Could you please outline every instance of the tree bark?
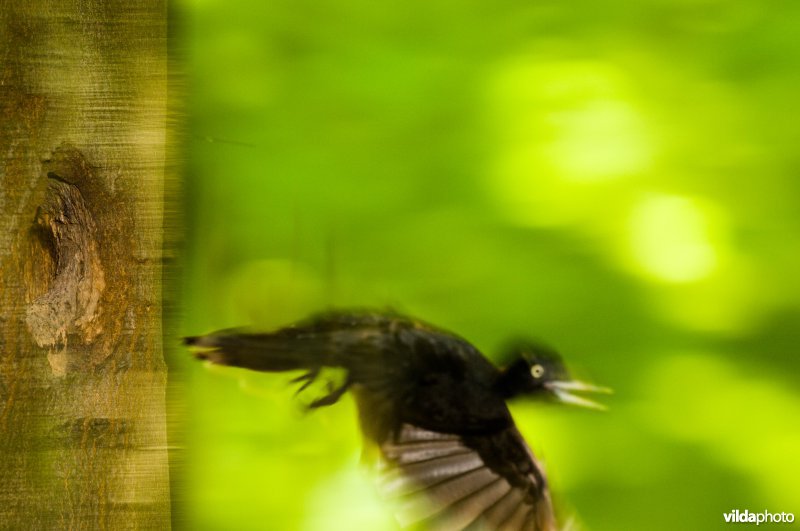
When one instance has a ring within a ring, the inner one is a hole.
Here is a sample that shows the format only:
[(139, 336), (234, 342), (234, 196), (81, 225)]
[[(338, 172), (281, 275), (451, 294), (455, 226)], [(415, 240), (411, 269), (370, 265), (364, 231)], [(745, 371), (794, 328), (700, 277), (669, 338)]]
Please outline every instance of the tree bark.
[(167, 128), (167, 60), (166, 7), (163, 0), (135, 2), (96, 0), (0, 0), (0, 301), (0, 527), (14, 529), (166, 529), (171, 526), (165, 402), (166, 369), (162, 349), (162, 260)]

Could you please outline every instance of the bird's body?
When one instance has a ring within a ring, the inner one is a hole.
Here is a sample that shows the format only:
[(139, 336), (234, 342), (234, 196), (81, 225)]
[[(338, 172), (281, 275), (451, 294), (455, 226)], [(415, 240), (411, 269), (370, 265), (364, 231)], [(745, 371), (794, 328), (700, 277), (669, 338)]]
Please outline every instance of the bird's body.
[(199, 349), (196, 355), (215, 363), (263, 371), (308, 371), (296, 380), (308, 386), (324, 367), (341, 367), (346, 373), (344, 384), (311, 403), (311, 408), (333, 404), (349, 389), (355, 394), (364, 435), (379, 447), (384, 466), (383, 490), (388, 496), (398, 499), (402, 508), (397, 514), (403, 525), (421, 522), (428, 529), (496, 529), (546, 531), (557, 529), (545, 475), (515, 426), (505, 399), (534, 390), (537, 383), (531, 373), (531, 361), (539, 369), (561, 374), (560, 362), (549, 351), (541, 361), (528, 356), (523, 365), (519, 360), (502, 370), (494, 366), (474, 346), (458, 336), (419, 321), (393, 314), (355, 312), (323, 314), (307, 321), (266, 334), (223, 332), (187, 339), (187, 343)]

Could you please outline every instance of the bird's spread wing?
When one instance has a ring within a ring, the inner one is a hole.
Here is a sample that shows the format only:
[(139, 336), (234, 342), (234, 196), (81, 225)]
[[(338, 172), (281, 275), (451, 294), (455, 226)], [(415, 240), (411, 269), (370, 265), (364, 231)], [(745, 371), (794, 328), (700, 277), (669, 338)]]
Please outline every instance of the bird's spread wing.
[(404, 526), (420, 526), (424, 529), (449, 530), (468, 529), (481, 530), (501, 530), (554, 531), (555, 526), (550, 499), (543, 475), (517, 429), (512, 426), (495, 434), (482, 435), (479, 443), (455, 434), (439, 433), (404, 424), (394, 436), (380, 445), (383, 459), (381, 490), (388, 498), (397, 504), (399, 522)]

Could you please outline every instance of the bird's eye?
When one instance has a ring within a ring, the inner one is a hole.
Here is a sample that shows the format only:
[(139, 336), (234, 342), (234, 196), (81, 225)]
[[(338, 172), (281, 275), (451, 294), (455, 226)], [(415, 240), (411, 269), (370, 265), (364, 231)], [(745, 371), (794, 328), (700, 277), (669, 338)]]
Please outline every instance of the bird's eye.
[(530, 371), (532, 376), (537, 379), (542, 377), (545, 371), (544, 367), (540, 364), (536, 364), (531, 367)]

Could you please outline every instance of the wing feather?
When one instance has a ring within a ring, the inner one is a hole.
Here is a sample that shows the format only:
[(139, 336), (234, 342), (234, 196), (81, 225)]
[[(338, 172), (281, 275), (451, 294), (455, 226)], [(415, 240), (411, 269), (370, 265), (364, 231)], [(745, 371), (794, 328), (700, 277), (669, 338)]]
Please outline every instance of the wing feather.
[[(425, 529), (448, 531), (457, 529), (554, 531), (555, 527), (549, 495), (543, 481), (543, 474), (518, 432), (512, 427), (496, 437), (489, 434), (479, 449), (472, 447), (459, 435), (431, 431), (405, 423), (395, 435), (381, 445), (384, 467), (380, 485), (382, 493), (396, 503), (398, 520), (404, 527), (422, 524)], [(507, 454), (519, 459), (519, 454), (524, 456), (524, 462), (498, 465), (496, 460)], [(516, 446), (509, 451), (501, 447), (512, 439)], [(487, 451), (492, 451), (492, 459), (486, 459)]]

